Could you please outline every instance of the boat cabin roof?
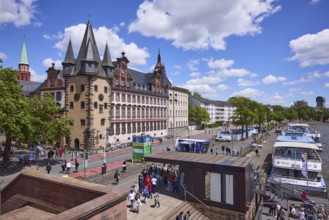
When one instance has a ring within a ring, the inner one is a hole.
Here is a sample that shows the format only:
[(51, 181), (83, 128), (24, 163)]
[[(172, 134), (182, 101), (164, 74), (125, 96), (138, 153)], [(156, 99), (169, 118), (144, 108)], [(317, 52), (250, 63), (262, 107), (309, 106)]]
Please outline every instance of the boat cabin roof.
[(276, 140), (278, 142), (292, 142), (309, 143), (315, 143), (314, 139), (308, 136), (301, 136), (297, 134), (292, 133), (289, 135), (282, 135), (277, 137)]
[(310, 143), (296, 142), (292, 142), (278, 141), (280, 142), (276, 142), (273, 147), (276, 148), (299, 148), (310, 149), (319, 150), (319, 147), (314, 143)]

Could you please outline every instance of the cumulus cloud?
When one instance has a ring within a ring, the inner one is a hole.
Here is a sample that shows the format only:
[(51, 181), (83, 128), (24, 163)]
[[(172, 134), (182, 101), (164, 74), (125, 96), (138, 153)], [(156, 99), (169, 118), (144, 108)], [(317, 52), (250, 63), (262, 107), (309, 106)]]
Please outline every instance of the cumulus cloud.
[(310, 3), (312, 5), (318, 4), (321, 0), (311, 0)]
[(222, 77), (243, 77), (248, 75), (251, 73), (247, 70), (242, 68), (238, 69), (225, 69), (221, 71), (219, 75)]
[(280, 10), (281, 6), (277, 5), (277, 0), (269, 0), (265, 1), (257, 0), (251, 0), (247, 1), (243, 0), (229, 1), (207, 0), (200, 1), (188, 0), (183, 1), (171, 0), (158, 0), (156, 1), (144, 1), (139, 7), (137, 11), (137, 18), (128, 27), (129, 32), (138, 32), (145, 36), (159, 38), (173, 41), (173, 46), (189, 50), (195, 50), (212, 48), (216, 50), (222, 50), (226, 48), (225, 38), (233, 35), (240, 36), (257, 34), (261, 33), (261, 23), (263, 19)]
[(208, 75), (210, 76), (205, 76), (193, 79), (188, 80), (186, 83), (188, 85), (194, 85), (211, 84), (215, 84), (219, 82), (223, 81), (221, 78), (215, 75)]
[(5, 53), (1, 52), (0, 53), (0, 59), (4, 60), (2, 61), (6, 60), (7, 57)]
[(261, 83), (258, 81), (248, 80), (242, 79), (244, 78), (239, 78), (237, 81), (238, 86), (244, 86), (246, 87), (251, 86), (258, 85)]
[(227, 60), (223, 59), (217, 60), (210, 59), (208, 62), (208, 67), (214, 69), (225, 69), (232, 66), (234, 63), (234, 61), (232, 60)]
[(209, 86), (210, 85), (204, 84), (201, 84), (197, 85), (181, 85), (180, 87), (186, 88), (187, 89), (193, 93), (196, 92), (202, 95), (202, 97), (206, 97), (211, 98), (211, 97), (215, 98), (218, 95), (216, 89)]
[(287, 79), (284, 77), (276, 77), (272, 75), (269, 75), (265, 77), (262, 79), (262, 82), (265, 84), (270, 84), (274, 83), (281, 82), (285, 81)]
[(223, 84), (219, 84), (216, 88), (218, 89), (216, 90), (223, 91), (230, 89), (229, 88), (227, 85)]
[(47, 77), (46, 73), (40, 74), (37, 73), (34, 69), (30, 67), (29, 69), (31, 74), (31, 81), (42, 82), (44, 82)]
[(329, 83), (325, 83), (324, 86), (325, 88), (329, 88)]
[(307, 74), (308, 78), (309, 78), (313, 79), (320, 78), (325, 74), (322, 74), (318, 72), (311, 72), (313, 73), (309, 73)]
[(292, 81), (286, 82), (281, 83), (284, 85), (295, 85), (301, 83), (309, 82), (313, 80), (314, 79), (310, 78), (301, 77), (300, 79)]
[(253, 98), (255, 97), (264, 95), (264, 92), (261, 91), (256, 89), (250, 88), (246, 88), (246, 89), (239, 91), (234, 92), (233, 91), (232, 96), (241, 96), (249, 98)]
[(303, 91), (300, 93), (303, 95), (313, 95), (315, 93), (312, 91), (307, 91), (309, 92)]
[[(130, 66), (139, 65), (143, 65), (147, 63), (146, 60), (150, 55), (149, 54), (147, 48), (139, 48), (134, 42), (126, 43), (117, 33), (117, 28), (108, 28), (104, 26), (93, 29), (96, 40), (97, 45), (100, 55), (104, 53), (106, 42), (107, 42), (109, 47), (112, 59), (117, 57), (121, 57), (121, 52), (125, 50), (126, 55), (130, 62)], [(81, 44), (84, 33), (86, 28), (86, 24), (79, 24), (65, 28), (63, 33), (58, 33), (54, 36), (59, 36), (60, 40), (55, 44), (55, 48), (57, 48), (62, 51), (66, 51), (69, 40), (71, 39), (74, 52), (77, 54)], [(48, 36), (53, 36), (52, 34)]]
[(42, 63), (43, 63), (43, 66), (47, 69), (52, 66), (52, 62), (53, 63), (55, 64), (55, 68), (57, 69), (61, 69), (62, 65), (61, 63), (63, 62), (60, 60), (54, 60), (51, 58), (47, 58), (45, 59), (44, 59)]
[(290, 41), (289, 45), (291, 49), (294, 54), (292, 57), (288, 58), (289, 61), (297, 61), (301, 67), (305, 67), (315, 65), (324, 65), (329, 64), (329, 29), (325, 29), (315, 34), (307, 34), (300, 37), (296, 39)]
[(200, 77), (201, 73), (199, 72), (194, 72), (190, 73), (190, 76), (194, 78), (199, 77)]
[(187, 65), (188, 69), (191, 71), (195, 71), (199, 69), (199, 65), (200, 61), (198, 60), (189, 60), (188, 64)]
[(18, 27), (31, 24), (32, 20), (34, 19), (34, 15), (36, 11), (35, 8), (35, 4), (36, 0), (2, 0), (0, 6), (0, 26), (1, 26), (8, 23), (12, 23), (17, 27)]
[(285, 97), (281, 96), (278, 92), (276, 92), (272, 95), (268, 96), (268, 97), (267, 101), (268, 100), (270, 104), (281, 104), (285, 102)]

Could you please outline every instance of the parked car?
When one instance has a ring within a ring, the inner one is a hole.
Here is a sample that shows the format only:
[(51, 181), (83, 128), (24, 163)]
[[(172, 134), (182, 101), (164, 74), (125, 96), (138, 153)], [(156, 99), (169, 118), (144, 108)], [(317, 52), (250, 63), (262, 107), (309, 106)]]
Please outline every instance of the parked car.
[(231, 136), (226, 135), (222, 135), (222, 136), (215, 137), (217, 138), (214, 140), (221, 142), (230, 142), (232, 140)]

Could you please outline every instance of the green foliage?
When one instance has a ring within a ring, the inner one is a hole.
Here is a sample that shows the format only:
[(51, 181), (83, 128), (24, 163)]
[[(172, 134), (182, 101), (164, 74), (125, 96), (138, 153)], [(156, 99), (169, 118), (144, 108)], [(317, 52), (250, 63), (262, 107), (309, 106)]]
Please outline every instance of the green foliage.
[(314, 109), (309, 106), (307, 102), (303, 100), (298, 100), (300, 101), (295, 101), (291, 107), (296, 111), (298, 120), (303, 120), (308, 121), (306, 120), (314, 119), (315, 115), (315, 113)]
[(197, 125), (200, 125), (203, 121), (203, 123), (207, 123), (210, 122), (210, 118), (209, 114), (206, 109), (199, 106), (193, 106), (189, 111), (189, 120)]
[(193, 96), (201, 98), (201, 94), (197, 92), (195, 92), (194, 91)]

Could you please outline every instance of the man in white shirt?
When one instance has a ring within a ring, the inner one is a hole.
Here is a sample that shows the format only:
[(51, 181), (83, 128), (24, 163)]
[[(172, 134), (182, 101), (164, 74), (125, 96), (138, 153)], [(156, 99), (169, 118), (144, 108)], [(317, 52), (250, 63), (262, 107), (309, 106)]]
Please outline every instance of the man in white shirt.
[(131, 207), (130, 206), (131, 210), (134, 210), (134, 206), (135, 196), (136, 195), (134, 191), (132, 190), (131, 190), (128, 196), (129, 201), (130, 199)]
[(155, 176), (151, 179), (152, 185), (152, 193), (155, 193), (156, 191), (157, 182), (157, 178)]
[(71, 163), (69, 160), (66, 165), (67, 170), (67, 174), (70, 174)]

